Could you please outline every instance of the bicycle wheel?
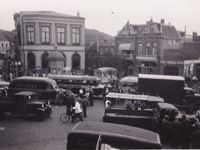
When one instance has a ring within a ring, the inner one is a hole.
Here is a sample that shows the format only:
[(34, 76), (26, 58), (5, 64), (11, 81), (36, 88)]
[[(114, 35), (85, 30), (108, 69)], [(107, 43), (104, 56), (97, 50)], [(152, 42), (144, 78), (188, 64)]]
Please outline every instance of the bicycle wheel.
[(66, 123), (70, 120), (69, 116), (65, 113), (62, 113), (60, 116), (60, 120), (62, 123)]

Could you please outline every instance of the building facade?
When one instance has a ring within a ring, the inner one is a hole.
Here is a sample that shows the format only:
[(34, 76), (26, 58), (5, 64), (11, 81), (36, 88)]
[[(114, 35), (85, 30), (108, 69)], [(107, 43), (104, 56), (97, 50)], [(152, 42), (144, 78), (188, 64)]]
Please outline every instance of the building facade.
[(120, 64), (119, 60), (117, 56), (115, 44), (115, 41), (111, 39), (105, 39), (101, 38), (103, 39), (98, 39), (97, 42), (93, 43), (88, 49), (86, 53), (86, 66), (88, 74), (93, 75), (94, 68), (95, 69), (99, 67), (113, 67), (119, 69), (119, 64)]
[(48, 56), (53, 53), (61, 53), (64, 59), (64, 67), (71, 67), (75, 71), (80, 72), (84, 72), (85, 68), (85, 20), (82, 16), (81, 18), (79, 13), (75, 16), (65, 15), (67, 14), (62, 14), (50, 11), (24, 11), (14, 14), (15, 27), (17, 35), (17, 43), (20, 54), (20, 58), (26, 73), (31, 72), (45, 72), (45, 73), (49, 72), (50, 66)]
[[(165, 24), (164, 19), (163, 20), (162, 18), (160, 23), (154, 22), (151, 18), (151, 20), (146, 22), (146, 24), (139, 25), (135, 25), (127, 23), (118, 34), (116, 37), (116, 43), (117, 51), (119, 56), (122, 55), (124, 60), (127, 62), (125, 68), (126, 66), (126, 73), (124, 74), (130, 74), (137, 75), (138, 73), (155, 74), (164, 74), (164, 70), (168, 65), (164, 59), (164, 52), (168, 49), (179, 49), (182, 41), (181, 37), (179, 33), (175, 28), (175, 27), (169, 24)], [(129, 68), (132, 70), (128, 72)], [(174, 64), (169, 64), (172, 65)]]

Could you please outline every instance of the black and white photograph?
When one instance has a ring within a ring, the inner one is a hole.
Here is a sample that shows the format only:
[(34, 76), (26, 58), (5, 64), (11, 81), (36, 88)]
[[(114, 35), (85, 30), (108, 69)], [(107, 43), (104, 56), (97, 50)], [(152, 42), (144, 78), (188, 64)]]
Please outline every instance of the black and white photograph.
[(0, 126), (0, 150), (116, 150), (139, 149), (200, 149), (200, 17), (200, 0), (195, 0), (0, 0)]

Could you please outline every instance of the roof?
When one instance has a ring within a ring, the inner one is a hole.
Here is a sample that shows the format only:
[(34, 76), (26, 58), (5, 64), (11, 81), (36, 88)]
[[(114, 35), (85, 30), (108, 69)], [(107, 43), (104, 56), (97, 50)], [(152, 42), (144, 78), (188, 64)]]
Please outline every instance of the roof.
[(137, 83), (138, 81), (138, 77), (132, 76), (127, 76), (123, 78), (119, 81), (122, 82), (126, 82)]
[(33, 16), (37, 15), (44, 16), (48, 16), (63, 17), (78, 18), (85, 19), (83, 17), (79, 17), (66, 14), (56, 12), (52, 11), (20, 11), (19, 14), (20, 15), (24, 16), (23, 15)]
[(47, 58), (49, 61), (64, 61), (65, 59), (64, 55), (59, 51), (55, 51), (51, 53), (50, 53)]
[(94, 70), (106, 71), (113, 70), (111, 71), (116, 71), (117, 69), (116, 68), (108, 67), (101, 67)]
[(95, 76), (83, 75), (58, 75), (48, 74), (48, 77), (53, 79), (57, 79), (72, 80), (88, 80), (95, 81), (99, 80), (99, 78)]
[(127, 138), (132, 139), (143, 142), (146, 142), (154, 144), (159, 144), (160, 146), (160, 141), (159, 136), (158, 134), (151, 131), (135, 127), (134, 127), (123, 125), (109, 123), (99, 122), (85, 121), (77, 124), (72, 130), (72, 132), (76, 133), (87, 133), (104, 135), (123, 136)]
[(148, 79), (154, 79), (169, 80), (175, 80), (184, 81), (185, 80), (184, 77), (180, 76), (176, 76), (166, 75), (160, 75), (146, 74), (139, 74), (138, 77), (140, 80), (141, 78)]
[(149, 22), (151, 23), (141, 24), (142, 25), (136, 24), (132, 24), (126, 23), (122, 29), (117, 36), (131, 36), (129, 35), (141, 36), (143, 34), (149, 34), (149, 32), (151, 37), (153, 32), (154, 34), (155, 32), (156, 36), (160, 35), (162, 37), (170, 39), (179, 40), (181, 39), (181, 37), (179, 33), (173, 25), (169, 25), (155, 22)]
[(173, 104), (167, 103), (158, 103), (158, 106), (162, 109), (174, 109), (178, 110)]
[(26, 81), (31, 81), (29, 80), (36, 81), (43, 81), (49, 83), (50, 82), (51, 83), (55, 83), (55, 80), (49, 78), (43, 77), (39, 77), (25, 76), (21, 76), (23, 77), (18, 77), (12, 80), (11, 83), (17, 81), (23, 80)]
[(109, 92), (106, 96), (106, 98), (115, 98), (122, 99), (137, 100), (145, 101), (158, 102), (163, 102), (164, 100), (163, 98), (154, 96), (144, 95), (127, 94), (125, 93), (117, 93)]

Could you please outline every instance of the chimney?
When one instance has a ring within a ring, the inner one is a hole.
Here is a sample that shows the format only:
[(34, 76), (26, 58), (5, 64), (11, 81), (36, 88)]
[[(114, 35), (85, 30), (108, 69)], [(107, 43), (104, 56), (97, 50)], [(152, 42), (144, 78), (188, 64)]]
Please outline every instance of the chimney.
[(163, 19), (162, 18), (160, 23), (162, 24), (165, 24), (165, 20)]
[(78, 10), (76, 16), (79, 17), (80, 17), (80, 14)]

